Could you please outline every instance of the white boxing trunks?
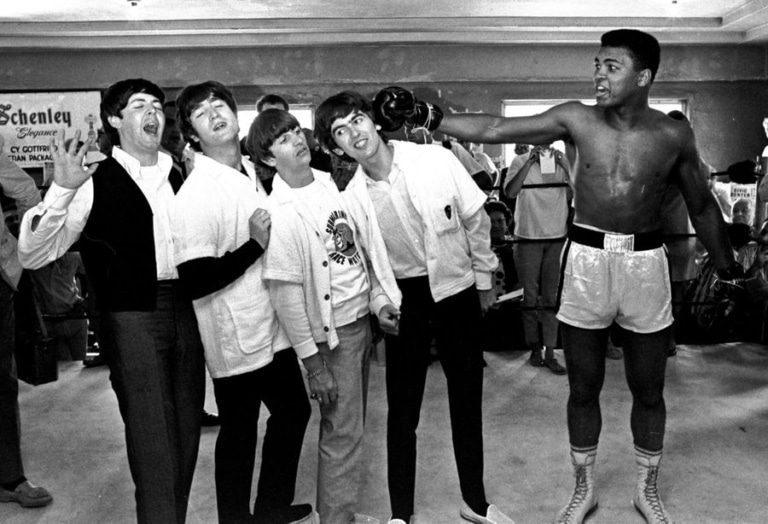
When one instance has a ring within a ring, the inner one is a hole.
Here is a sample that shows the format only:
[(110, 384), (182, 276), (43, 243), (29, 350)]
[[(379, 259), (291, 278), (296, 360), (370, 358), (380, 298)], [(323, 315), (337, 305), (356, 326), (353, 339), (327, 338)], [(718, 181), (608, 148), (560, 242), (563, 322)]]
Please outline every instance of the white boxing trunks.
[(659, 331), (671, 325), (673, 321), (671, 303), (671, 286), (667, 253), (662, 243), (661, 231), (631, 235), (608, 233), (573, 225), (569, 232), (569, 239), (564, 252), (565, 256), (558, 313), (557, 318), (564, 323), (584, 329), (601, 329), (609, 327), (614, 320), (623, 328), (636, 333), (651, 333)]

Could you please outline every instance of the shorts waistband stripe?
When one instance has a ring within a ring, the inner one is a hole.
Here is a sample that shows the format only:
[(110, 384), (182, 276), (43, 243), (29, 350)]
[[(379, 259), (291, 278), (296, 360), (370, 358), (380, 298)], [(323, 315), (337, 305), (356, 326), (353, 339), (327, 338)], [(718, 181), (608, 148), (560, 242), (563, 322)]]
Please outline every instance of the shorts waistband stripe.
[[(581, 227), (577, 225), (571, 225), (569, 229), (568, 237), (573, 242), (600, 249), (605, 249), (605, 242), (606, 236), (612, 236), (609, 234)], [(642, 251), (655, 249), (663, 246), (663, 235), (661, 230), (639, 233), (632, 235), (620, 235), (634, 237), (633, 248), (631, 251)]]

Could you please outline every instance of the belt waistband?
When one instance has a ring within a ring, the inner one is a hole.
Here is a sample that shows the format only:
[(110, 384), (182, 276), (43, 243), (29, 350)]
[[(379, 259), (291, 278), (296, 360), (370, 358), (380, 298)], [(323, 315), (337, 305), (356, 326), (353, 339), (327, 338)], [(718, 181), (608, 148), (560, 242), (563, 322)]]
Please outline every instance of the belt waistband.
[(651, 250), (663, 246), (663, 235), (661, 230), (632, 234), (624, 234), (606, 233), (585, 228), (575, 225), (571, 225), (568, 236), (571, 241), (588, 246), (613, 252), (627, 252)]

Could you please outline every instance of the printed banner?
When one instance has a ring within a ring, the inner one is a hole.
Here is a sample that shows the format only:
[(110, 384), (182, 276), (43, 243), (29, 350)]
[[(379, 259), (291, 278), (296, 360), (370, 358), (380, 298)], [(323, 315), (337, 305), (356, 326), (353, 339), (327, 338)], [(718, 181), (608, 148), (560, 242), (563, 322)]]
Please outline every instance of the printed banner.
[(734, 203), (741, 198), (745, 198), (752, 202), (753, 207), (756, 201), (757, 191), (757, 184), (743, 184), (731, 183), (731, 201)]
[(93, 136), (95, 142), (97, 130), (101, 127), (99, 115), (100, 94), (97, 90), (88, 92), (8, 93), (0, 93), (0, 132), (5, 140), (4, 153), (21, 168), (43, 167), (52, 161), (50, 154), (50, 140), (63, 128), (67, 138), (71, 138), (77, 130), (81, 130), (81, 140), (85, 140), (88, 136)]

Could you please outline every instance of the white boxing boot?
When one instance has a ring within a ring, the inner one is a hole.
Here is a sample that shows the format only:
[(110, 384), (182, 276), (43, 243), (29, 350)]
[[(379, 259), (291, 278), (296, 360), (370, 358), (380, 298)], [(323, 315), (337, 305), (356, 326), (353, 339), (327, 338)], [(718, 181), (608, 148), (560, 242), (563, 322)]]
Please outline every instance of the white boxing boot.
[(598, 501), (595, 491), (593, 477), (596, 454), (596, 448), (579, 451), (571, 448), (571, 457), (576, 481), (574, 491), (568, 504), (559, 511), (555, 524), (581, 524), (587, 516), (597, 507)]
[(645, 517), (647, 524), (675, 524), (665, 509), (658, 493), (657, 481), (659, 466), (662, 455), (661, 451), (653, 453), (635, 447), (635, 452), (638, 476), (637, 490), (633, 500), (634, 506)]

